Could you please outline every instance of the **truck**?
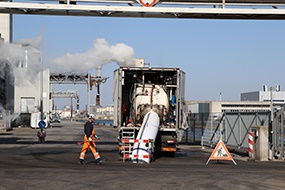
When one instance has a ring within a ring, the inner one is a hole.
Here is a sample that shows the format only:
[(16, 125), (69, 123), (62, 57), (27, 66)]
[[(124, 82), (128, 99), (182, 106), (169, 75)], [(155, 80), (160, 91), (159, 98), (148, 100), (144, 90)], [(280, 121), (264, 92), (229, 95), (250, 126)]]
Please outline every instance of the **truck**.
[[(164, 152), (172, 155), (176, 152), (178, 143), (181, 142), (184, 131), (188, 128), (185, 111), (185, 72), (177, 68), (169, 68), (151, 67), (139, 66), (137, 67), (121, 67), (114, 71), (114, 112), (113, 125), (118, 128), (119, 153), (124, 159), (128, 159), (145, 162), (149, 163)], [(147, 162), (143, 159), (138, 160), (139, 156), (135, 156), (135, 148), (138, 154), (142, 154), (137, 150), (147, 148), (148, 155), (142, 157), (148, 157)], [(138, 146), (147, 142), (143, 148)]]

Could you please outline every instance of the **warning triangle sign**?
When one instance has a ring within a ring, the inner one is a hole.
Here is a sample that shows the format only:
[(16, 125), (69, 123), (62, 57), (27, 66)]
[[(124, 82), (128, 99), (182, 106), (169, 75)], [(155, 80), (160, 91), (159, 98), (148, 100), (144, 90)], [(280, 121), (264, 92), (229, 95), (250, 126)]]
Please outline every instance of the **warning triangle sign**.
[(213, 151), (211, 155), (206, 164), (211, 160), (229, 160), (233, 161), (234, 164), (237, 165), (236, 163), (229, 152), (222, 140), (221, 138), (220, 140)]

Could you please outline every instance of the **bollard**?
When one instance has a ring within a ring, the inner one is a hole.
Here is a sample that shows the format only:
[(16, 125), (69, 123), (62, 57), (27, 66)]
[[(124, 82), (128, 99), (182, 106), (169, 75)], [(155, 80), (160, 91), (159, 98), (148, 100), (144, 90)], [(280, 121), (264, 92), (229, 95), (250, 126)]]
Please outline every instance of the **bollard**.
[(249, 159), (254, 159), (254, 155), (253, 142), (254, 144), (253, 138), (254, 134), (253, 136), (253, 132), (249, 132), (248, 141), (249, 144), (248, 149), (249, 155)]

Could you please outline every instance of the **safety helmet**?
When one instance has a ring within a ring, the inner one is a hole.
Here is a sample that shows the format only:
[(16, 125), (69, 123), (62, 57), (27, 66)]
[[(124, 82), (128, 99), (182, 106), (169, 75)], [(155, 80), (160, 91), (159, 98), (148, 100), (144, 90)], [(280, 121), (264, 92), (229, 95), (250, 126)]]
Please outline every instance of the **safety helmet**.
[(90, 114), (89, 117), (89, 119), (93, 118), (94, 120), (95, 116), (92, 114)]

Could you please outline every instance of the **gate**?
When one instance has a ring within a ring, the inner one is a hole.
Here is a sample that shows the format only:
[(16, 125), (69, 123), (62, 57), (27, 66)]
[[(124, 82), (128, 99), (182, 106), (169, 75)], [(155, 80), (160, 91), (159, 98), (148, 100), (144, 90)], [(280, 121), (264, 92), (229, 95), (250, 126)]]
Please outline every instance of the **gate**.
[(284, 158), (284, 145), (285, 141), (284, 134), (284, 110), (283, 108), (279, 108), (279, 109), (274, 110), (273, 114), (272, 127), (269, 134), (273, 134), (269, 136), (269, 144), (270, 154), (269, 156), (271, 160), (274, 155), (274, 158)]
[(200, 142), (202, 146), (207, 146), (214, 147), (218, 142), (221, 137), (227, 146), (239, 151), (248, 153), (248, 136), (252, 126), (268, 126), (268, 132), (269, 152), (276, 158), (284, 158), (284, 112), (283, 108), (274, 109), (273, 116), (271, 120), (271, 112), (235, 112), (213, 113), (205, 113), (195, 114), (189, 113), (188, 118), (189, 128), (184, 136), (183, 141), (188, 144), (200, 144)]
[[(223, 133), (221, 134), (223, 134), (222, 138), (227, 145), (230, 146), (236, 147), (238, 149), (243, 149), (247, 150), (248, 148), (248, 135), (250, 131), (251, 133), (251, 127), (254, 126), (269, 126), (270, 122), (270, 112), (257, 112), (253, 113), (249, 112), (246, 113), (241, 112), (237, 113), (224, 113), (224, 118), (222, 128), (220, 127)], [(213, 143), (212, 139), (211, 140)]]

